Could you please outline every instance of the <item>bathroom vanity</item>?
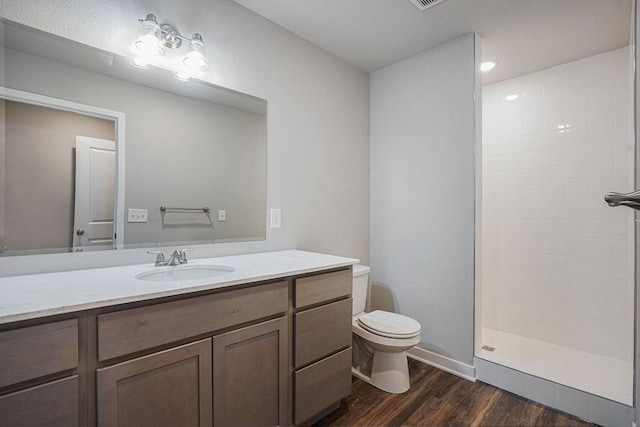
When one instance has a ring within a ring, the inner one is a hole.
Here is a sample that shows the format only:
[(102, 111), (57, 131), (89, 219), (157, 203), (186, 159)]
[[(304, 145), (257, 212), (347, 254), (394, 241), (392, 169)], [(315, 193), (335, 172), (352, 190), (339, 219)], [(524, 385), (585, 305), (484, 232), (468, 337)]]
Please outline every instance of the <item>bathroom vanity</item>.
[(284, 251), (190, 261), (188, 267), (197, 271), (223, 265), (227, 271), (216, 276), (177, 281), (171, 279), (139, 280), (156, 271), (153, 264), (5, 278), (0, 278), (0, 425), (285, 425), (309, 423), (336, 408), (351, 389), (351, 314), (352, 266), (358, 260), (299, 251)]

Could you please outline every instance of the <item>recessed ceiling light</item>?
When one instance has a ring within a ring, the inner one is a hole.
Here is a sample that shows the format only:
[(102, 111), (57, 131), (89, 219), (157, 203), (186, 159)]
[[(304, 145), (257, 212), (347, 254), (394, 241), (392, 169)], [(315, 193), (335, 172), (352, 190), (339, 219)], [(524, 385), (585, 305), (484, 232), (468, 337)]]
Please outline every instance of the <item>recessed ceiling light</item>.
[(495, 61), (487, 61), (482, 63), (481, 62), (480, 69), (482, 72), (486, 72), (491, 70), (497, 66), (497, 62)]

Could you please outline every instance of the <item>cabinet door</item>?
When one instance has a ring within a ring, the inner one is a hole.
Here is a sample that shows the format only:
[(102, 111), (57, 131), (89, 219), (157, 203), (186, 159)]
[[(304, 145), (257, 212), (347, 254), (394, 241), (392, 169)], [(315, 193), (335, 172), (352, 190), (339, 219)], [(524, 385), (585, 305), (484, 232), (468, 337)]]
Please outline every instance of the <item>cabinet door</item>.
[(288, 326), (286, 317), (251, 326), (213, 337), (213, 395), (214, 425), (225, 426), (262, 426), (287, 425), (287, 356)]
[(98, 425), (123, 426), (210, 426), (212, 422), (211, 393), (211, 339), (200, 341), (156, 353), (97, 370), (98, 412)]

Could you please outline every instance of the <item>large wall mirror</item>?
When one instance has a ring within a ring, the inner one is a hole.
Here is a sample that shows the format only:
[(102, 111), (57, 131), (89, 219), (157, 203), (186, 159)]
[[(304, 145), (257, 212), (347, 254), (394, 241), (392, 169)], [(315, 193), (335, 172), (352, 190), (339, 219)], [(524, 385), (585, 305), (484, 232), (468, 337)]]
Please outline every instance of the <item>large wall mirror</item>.
[(180, 81), (169, 71), (154, 67), (137, 69), (129, 59), (6, 21), (0, 21), (3, 43), (0, 59), (0, 256), (190, 244), (263, 240), (266, 233), (266, 177), (267, 101), (197, 80)]

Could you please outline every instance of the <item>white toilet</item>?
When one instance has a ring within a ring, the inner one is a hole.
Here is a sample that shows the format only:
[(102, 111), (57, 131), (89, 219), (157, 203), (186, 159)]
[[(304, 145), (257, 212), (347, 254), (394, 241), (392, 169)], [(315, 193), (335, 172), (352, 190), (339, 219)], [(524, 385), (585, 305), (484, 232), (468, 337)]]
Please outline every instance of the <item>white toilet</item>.
[(370, 267), (362, 265), (353, 265), (353, 310), (352, 315), (353, 351), (352, 374), (384, 391), (392, 393), (403, 393), (409, 389), (410, 384), (406, 351), (420, 342), (421, 324), (415, 320), (403, 315), (377, 310), (369, 313), (365, 313), (368, 290)]

